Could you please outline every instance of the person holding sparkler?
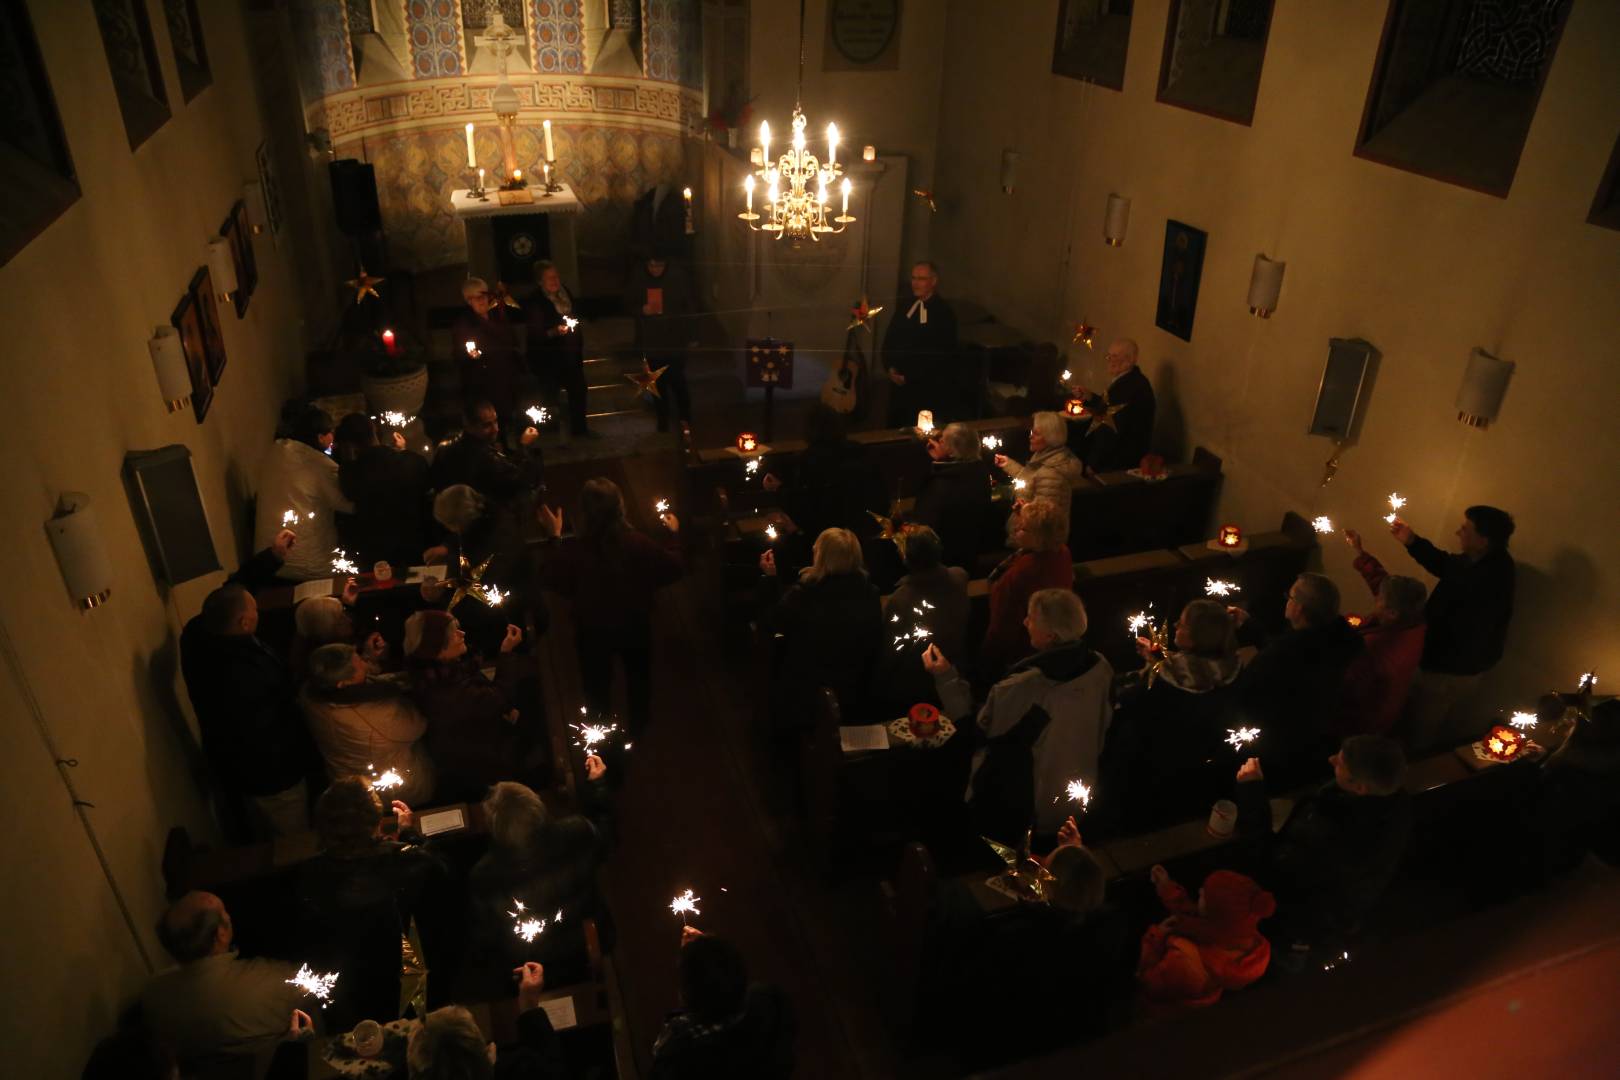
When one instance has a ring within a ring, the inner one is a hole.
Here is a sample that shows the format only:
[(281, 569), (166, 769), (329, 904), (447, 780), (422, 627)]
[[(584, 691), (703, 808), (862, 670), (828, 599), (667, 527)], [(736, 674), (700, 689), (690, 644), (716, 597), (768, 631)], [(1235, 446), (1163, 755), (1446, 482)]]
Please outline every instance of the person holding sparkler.
[(1066, 422), (1058, 412), (1037, 412), (1032, 416), (1029, 437), (1030, 457), (1024, 465), (1002, 453), (994, 454), (994, 464), (1012, 480), (1024, 480), (1026, 485), (1019, 497), (1024, 501), (1046, 501), (1058, 507), (1064, 520), (1065, 536), (1073, 491), (1084, 482), (1084, 469), (1080, 461), (1064, 442), (1067, 436)]
[[(529, 500), (544, 489), (544, 462), (537, 428), (531, 425), (521, 427), (516, 449), (509, 451), (502, 445), (500, 413), (489, 400), (473, 400), (465, 410), (463, 433), (435, 456), (431, 472), (432, 486), (438, 491), (455, 484), (467, 484), (495, 503), (506, 513), (526, 512)], [(425, 555), (423, 561), (433, 561)]]
[(587, 389), (583, 366), (583, 331), (573, 297), (563, 283), (558, 267), (547, 259), (534, 264), (535, 279), (540, 289), (527, 303), (527, 361), (530, 372), (540, 381), (543, 392), (554, 404), (559, 392), (567, 393), (569, 432), (575, 438), (596, 438), (587, 423)]
[(466, 484), (455, 484), (440, 490), (432, 502), (434, 521), (440, 528), (448, 579), (468, 579), (479, 566), (483, 570), (475, 575), (484, 587), (499, 590), (499, 604), (489, 602), (496, 593), (464, 595), (452, 610), (470, 636), (473, 650), (488, 655), (499, 647), (508, 623), (525, 623), (526, 612), (532, 619), (536, 634), (544, 633), (548, 623), (548, 613), (533, 576), (532, 561), (518, 517)]
[(298, 700), (331, 779), (350, 775), (394, 772), (403, 781), (389, 793), (406, 804), (428, 803), (434, 790), (434, 771), (423, 740), (428, 724), (402, 685), (390, 680), (375, 680), (364, 656), (350, 644), (340, 643), (319, 646), (309, 657), (310, 674)]
[(1085, 401), (1086, 417), (1070, 423), (1067, 443), (1090, 473), (1117, 471), (1136, 467), (1150, 448), (1156, 405), (1152, 384), (1138, 366), (1139, 348), (1134, 340), (1123, 338), (1111, 342), (1104, 359), (1111, 382), (1103, 394), (1090, 393), (1078, 384), (1071, 387), (1073, 394)]
[(1073, 588), (1074, 566), (1066, 543), (1068, 514), (1051, 503), (1040, 501), (1023, 504), (1011, 520), (1010, 534), (1016, 551), (990, 573), (989, 620), (976, 660), (982, 680), (991, 682), (1031, 651), (1025, 612), (1030, 597), (1042, 589)]
[(354, 506), (353, 515), (338, 523), (344, 548), (355, 551), (360, 565), (368, 568), (381, 559), (402, 567), (415, 563), (428, 543), (428, 520), (424, 511), (429, 484), (429, 464), (423, 455), (407, 450), (402, 433), (396, 428), (385, 429), (370, 416), (358, 412), (344, 417), (337, 426), (334, 458), (339, 464), (339, 487)]
[(952, 424), (926, 442), (926, 449), (933, 462), (929, 475), (919, 489), (913, 507), (905, 516), (905, 523), (927, 525), (938, 533), (944, 545), (944, 560), (947, 565), (974, 567), (985, 533), (991, 506), (991, 472), (977, 434), (963, 425)]
[(487, 282), (481, 278), (468, 277), (461, 287), (466, 309), (460, 312), (451, 329), (451, 339), (461, 374), (464, 403), (486, 401), (492, 403), (503, 421), (515, 418), (518, 408), (517, 394), (520, 365), (515, 325), (518, 318), (515, 309), (496, 299)]
[(1423, 654), (1427, 628), (1423, 612), (1427, 594), (1425, 586), (1414, 578), (1388, 574), (1380, 562), (1364, 550), (1361, 536), (1353, 529), (1344, 529), (1344, 540), (1357, 554), (1354, 564), (1376, 598), (1372, 612), (1352, 620), (1365, 646), (1347, 670), (1335, 732), (1340, 735), (1393, 733), (1402, 715)]
[[(897, 584), (895, 591), (881, 601), (887, 626), (896, 633), (921, 623), (930, 632), (924, 642), (935, 644), (947, 658), (962, 662), (966, 656), (966, 639), (970, 605), (967, 593), (968, 575), (965, 569), (942, 564), (942, 545), (936, 533), (925, 526), (904, 526), (903, 530), (905, 574)], [(921, 648), (888, 649), (881, 655), (875, 686), (888, 702), (902, 714), (919, 701), (935, 702), (935, 684), (920, 662)]]
[(767, 470), (759, 479), (764, 491), (780, 494), (782, 508), (798, 530), (812, 537), (831, 527), (848, 528), (864, 539), (873, 535), (876, 527), (870, 513), (887, 513), (888, 501), (881, 471), (874, 464), (868, 449), (848, 437), (848, 419), (842, 414), (817, 401), (806, 415), (804, 435), (807, 445), (804, 451), (792, 459), (791, 472), (783, 474)]
[[(330, 553), (339, 543), (335, 512), (351, 513), (354, 507), (341, 490), (336, 462), (328, 455), (334, 440), (332, 418), (315, 405), (295, 400), (284, 406), (276, 440), (261, 465), (256, 494), (255, 547), (267, 548), (284, 529), (292, 528), (300, 542), (289, 550), (277, 574), (282, 580), (302, 581), (331, 577)], [(297, 525), (289, 524), (291, 514), (297, 514)]]
[(785, 1080), (793, 1073), (796, 1025), (791, 1002), (783, 991), (770, 984), (750, 984), (743, 955), (729, 940), (685, 926), (682, 935), (678, 966), (681, 1007), (669, 1015), (655, 1042), (650, 1080), (706, 1080), (721, 1077), (748, 1077), (760, 1080)]

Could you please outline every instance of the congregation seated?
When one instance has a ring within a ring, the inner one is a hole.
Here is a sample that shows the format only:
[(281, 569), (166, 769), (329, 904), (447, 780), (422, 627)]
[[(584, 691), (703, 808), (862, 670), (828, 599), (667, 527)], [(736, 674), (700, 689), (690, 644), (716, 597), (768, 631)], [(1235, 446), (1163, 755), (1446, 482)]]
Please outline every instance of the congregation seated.
[[(904, 526), (895, 542), (902, 550), (906, 575), (899, 580), (894, 591), (882, 600), (885, 625), (898, 633), (921, 625), (930, 632), (929, 638), (952, 663), (965, 663), (969, 600), (967, 592), (968, 574), (963, 568), (943, 565), (940, 537), (925, 526)], [(933, 679), (922, 666), (918, 649), (882, 650), (876, 674), (876, 693), (902, 713), (916, 702), (936, 701)]]
[(212, 1059), (244, 1057), (267, 1059), (299, 1023), (294, 1017), (304, 993), (288, 982), (296, 972), (292, 965), (268, 959), (240, 957), (233, 949), (234, 934), (230, 916), (219, 896), (204, 892), (188, 892), (169, 906), (157, 924), (157, 937), (179, 966), (150, 979), (141, 995), (142, 1013), (156, 1046), (179, 1061), (183, 1068)]
[(847, 420), (842, 414), (819, 402), (811, 406), (805, 421), (806, 448), (794, 458), (792, 471), (783, 477), (769, 471), (760, 478), (764, 491), (780, 493), (782, 509), (798, 530), (810, 536), (817, 536), (827, 528), (842, 527), (864, 537), (871, 534), (875, 524), (870, 514), (884, 512), (888, 504), (882, 479), (867, 448), (848, 439)]
[(475, 597), (463, 597), (450, 612), (460, 620), (473, 642), (475, 651), (489, 652), (498, 647), (509, 621), (525, 622), (525, 614), (533, 616), (537, 632), (546, 628), (547, 615), (533, 582), (532, 561), (516, 514), (506, 513), (467, 484), (453, 484), (439, 491), (433, 499), (433, 518), (442, 531), (441, 544), (424, 553), (445, 560), (449, 579), (482, 568), (478, 578), (487, 586), (497, 586), (506, 596), (498, 608)]
[(1139, 349), (1134, 339), (1122, 338), (1110, 344), (1105, 357), (1106, 369), (1111, 381), (1103, 394), (1095, 394), (1078, 385), (1073, 387), (1074, 395), (1084, 401), (1086, 416), (1070, 425), (1067, 442), (1090, 474), (1135, 468), (1150, 448), (1156, 403), (1151, 383), (1138, 367)]
[(434, 790), (434, 770), (423, 741), (428, 725), (404, 686), (393, 680), (376, 679), (364, 656), (350, 644), (336, 643), (318, 647), (310, 656), (310, 675), (298, 699), (311, 733), (325, 762), (328, 779), (335, 781), (343, 776), (395, 773), (402, 782), (390, 790), (401, 802), (420, 805), (429, 802)]
[(449, 1005), (434, 1010), (412, 1029), (407, 1047), (406, 1060), (410, 1080), (569, 1080), (572, 1076), (547, 1013), (540, 1005), (546, 983), (544, 966), (536, 962), (526, 962), (511, 973), (517, 984), (517, 1042), (500, 1048), (487, 1040), (470, 1011), (461, 1005)]
[(384, 437), (377, 421), (364, 414), (355, 413), (343, 418), (336, 427), (333, 457), (337, 462), (339, 486), (354, 507), (351, 515), (338, 523), (345, 549), (352, 551), (358, 565), (368, 568), (381, 559), (401, 568), (414, 564), (428, 544), (426, 505), (430, 468), (425, 458), (407, 449), (401, 432), (390, 429)]
[(772, 680), (773, 696), (772, 715), (784, 726), (793, 730), (809, 723), (810, 690), (825, 686), (834, 692), (847, 723), (864, 714), (872, 670), (880, 646), (884, 623), (879, 593), (866, 576), (859, 540), (847, 529), (827, 529), (816, 538), (812, 562), (785, 591), (778, 576), (774, 552), (768, 549), (760, 558), (759, 621), (762, 632), (782, 634), (776, 679)]
[[(1320, 764), (1332, 742), (1331, 729), (1347, 667), (1363, 649), (1361, 638), (1340, 614), (1338, 586), (1321, 574), (1305, 573), (1290, 586), (1284, 612), (1289, 629), (1266, 644), (1245, 667), (1234, 687), (1234, 718), (1240, 724), (1260, 728), (1259, 745), (1277, 783), (1284, 789), (1316, 780), (1324, 771)], [(1245, 611), (1232, 609), (1240, 627), (1254, 626)]]
[(1016, 512), (1009, 529), (1015, 551), (989, 574), (989, 620), (977, 656), (976, 664), (982, 683), (994, 680), (1031, 652), (1023, 621), (1030, 596), (1043, 589), (1071, 589), (1074, 582), (1074, 566), (1065, 540), (1067, 535), (1067, 513), (1049, 502), (1026, 502)]
[[(1011, 844), (1017, 842), (1031, 825), (1039, 835), (1053, 836), (1067, 815), (1065, 795), (1069, 780), (1094, 780), (1112, 712), (1109, 693), (1113, 672), (1107, 661), (1082, 642), (1088, 623), (1084, 606), (1072, 591), (1054, 588), (1037, 591), (1027, 602), (1026, 628), (1033, 652), (991, 688), (976, 717), (983, 744), (973, 753), (967, 800), (975, 832)], [(965, 718), (975, 713), (971, 686), (937, 648), (930, 646), (923, 657), (948, 715)]]
[(494, 503), (502, 511), (520, 506), (524, 498), (543, 487), (543, 461), (538, 428), (531, 425), (521, 429), (515, 450), (509, 451), (501, 441), (502, 415), (489, 400), (472, 398), (464, 411), (463, 432), (435, 455), (431, 470), (432, 487), (439, 491), (454, 484), (466, 484)]
[(1120, 679), (1092, 822), (1105, 822), (1109, 834), (1135, 835), (1204, 816), (1213, 802), (1226, 795), (1231, 781), (1224, 747), (1233, 687), (1241, 670), (1230, 616), (1223, 605), (1203, 598), (1186, 604), (1175, 625), (1174, 650), (1156, 662), (1145, 638), (1138, 645), (1146, 651), (1147, 666)]
[(1143, 933), (1137, 971), (1140, 1010), (1150, 1016), (1185, 1008), (1214, 1005), (1227, 992), (1242, 989), (1264, 976), (1271, 959), (1270, 943), (1257, 924), (1277, 911), (1277, 899), (1249, 877), (1226, 869), (1208, 874), (1194, 904), (1185, 888), (1172, 879), (1161, 865), (1152, 867), (1151, 878), (1160, 900), (1171, 915)]
[(244, 565), (230, 582), (209, 594), (199, 614), (187, 622), (180, 639), (181, 668), (200, 731), (202, 747), (220, 796), (221, 816), (229, 835), (241, 842), (251, 835), (284, 835), (302, 830), (308, 825), (306, 780), (315, 756), (298, 707), (296, 686), (284, 661), (256, 636), (260, 615), (255, 597), (242, 582), (263, 582), (272, 575), (295, 544), (292, 534), (284, 529), (270, 546)]
[(300, 582), (331, 576), (331, 552), (340, 545), (336, 513), (350, 513), (355, 509), (340, 487), (337, 464), (328, 454), (334, 440), (333, 423), (328, 413), (314, 405), (294, 401), (284, 408), (276, 439), (261, 465), (256, 496), (254, 548), (266, 549), (287, 526), (284, 514), (295, 514), (299, 543), (292, 547), (277, 570), (277, 577)]
[(1084, 466), (1065, 442), (1067, 435), (1066, 422), (1057, 412), (1036, 412), (1032, 417), (1029, 435), (1030, 456), (1027, 462), (1021, 464), (1004, 454), (996, 454), (993, 461), (1015, 485), (1021, 480), (1020, 497), (1027, 501), (1043, 501), (1058, 507), (1062, 512), (1065, 536), (1068, 531), (1067, 523), (1073, 491), (1084, 482)]
[(748, 1077), (752, 1080), (781, 1080), (792, 1074), (794, 1065), (793, 1043), (798, 1030), (789, 999), (780, 989), (768, 984), (750, 984), (743, 955), (729, 940), (684, 927), (678, 966), (681, 1007), (669, 1014), (655, 1042), (650, 1080), (711, 1080), (718, 1077)]
[(355, 579), (350, 578), (341, 596), (310, 597), (299, 602), (294, 610), (295, 634), (290, 651), (289, 666), (295, 677), (307, 676), (310, 653), (324, 645), (342, 643), (355, 646), (364, 659), (371, 674), (381, 674), (388, 659), (389, 647), (381, 632), (373, 629), (362, 635), (358, 634), (351, 607), (356, 586)]
[(907, 523), (930, 526), (940, 536), (944, 549), (944, 560), (947, 565), (970, 567), (974, 566), (984, 536), (991, 503), (991, 475), (988, 464), (982, 459), (982, 447), (978, 434), (961, 424), (951, 424), (925, 442), (932, 463), (930, 473), (918, 490), (912, 509), (904, 516)]
[[(603, 951), (611, 951), (614, 935), (611, 915), (598, 887), (597, 872), (607, 852), (605, 764), (595, 755), (586, 758), (587, 779), (582, 795), (586, 813), (552, 816), (532, 789), (511, 781), (495, 784), (483, 804), (489, 823), (490, 847), (472, 868), (468, 877), (469, 951), (460, 985), (466, 993), (480, 997), (497, 996), (507, 985), (507, 972), (517, 963), (534, 959), (544, 964), (554, 985), (569, 985), (589, 978), (589, 957), (584, 921), (594, 921)], [(512, 932), (520, 916), (546, 919), (546, 929), (530, 944)]]
[(1358, 554), (1354, 564), (1375, 596), (1375, 606), (1357, 628), (1364, 647), (1348, 666), (1335, 734), (1393, 734), (1401, 718), (1423, 654), (1426, 631), (1423, 610), (1427, 595), (1426, 587), (1414, 578), (1388, 574), (1379, 561), (1362, 549), (1360, 536), (1353, 530), (1345, 530), (1345, 539)]
[(427, 747), (437, 773), (436, 795), (442, 801), (478, 799), (492, 783), (516, 776), (522, 768), (528, 742), (516, 701), (519, 682), (527, 675), (527, 664), (513, 652), (522, 641), (522, 630), (509, 625), (496, 657), (494, 679), (486, 678), (456, 619), (444, 611), (428, 610), (415, 613), (406, 622), (405, 649), (413, 699), (427, 722)]
[(1334, 778), (1299, 800), (1280, 829), (1273, 833), (1261, 758), (1247, 758), (1238, 773), (1234, 799), (1238, 807), (1238, 830), (1259, 840), (1264, 860), (1256, 875), (1275, 892), (1279, 906), (1279, 931), (1290, 944), (1316, 946), (1351, 935), (1394, 878), (1412, 830), (1411, 798), (1402, 789), (1407, 760), (1399, 744), (1382, 736), (1359, 735), (1346, 738), (1330, 760)]
[(424, 845), (409, 806), (395, 799), (388, 809), (398, 818), (397, 836), (383, 834), (385, 808), (381, 799), (363, 776), (337, 778), (316, 802), (315, 824), (322, 851), (298, 867), (297, 893), (301, 954), (315, 970), (342, 972), (324, 1012), (340, 1030), (364, 1018), (382, 1022), (399, 1017), (402, 939), (415, 921), (429, 967), (449, 963), (446, 951), (449, 926), (448, 868), (442, 859)]

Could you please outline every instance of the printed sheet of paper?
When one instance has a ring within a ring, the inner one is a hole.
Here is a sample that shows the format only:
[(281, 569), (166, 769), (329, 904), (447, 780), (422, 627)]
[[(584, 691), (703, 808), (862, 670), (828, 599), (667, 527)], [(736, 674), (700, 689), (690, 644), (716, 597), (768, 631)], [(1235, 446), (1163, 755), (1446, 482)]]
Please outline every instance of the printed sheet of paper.
[(568, 996), (542, 1001), (540, 1005), (547, 1015), (554, 1030), (561, 1030), (577, 1026), (577, 1017), (572, 996)]
[(447, 575), (447, 567), (441, 564), (425, 566), (413, 566), (408, 569), (407, 583), (418, 583), (426, 581), (440, 581), (445, 579)]
[(330, 596), (335, 594), (335, 582), (331, 579), (316, 579), (297, 584), (293, 591), (293, 601), (295, 605), (305, 599)]
[(843, 751), (847, 753), (889, 749), (889, 741), (887, 727), (883, 724), (840, 726), (840, 740)]
[(418, 815), (418, 829), (425, 837), (466, 828), (466, 823), (462, 810), (457, 808)]

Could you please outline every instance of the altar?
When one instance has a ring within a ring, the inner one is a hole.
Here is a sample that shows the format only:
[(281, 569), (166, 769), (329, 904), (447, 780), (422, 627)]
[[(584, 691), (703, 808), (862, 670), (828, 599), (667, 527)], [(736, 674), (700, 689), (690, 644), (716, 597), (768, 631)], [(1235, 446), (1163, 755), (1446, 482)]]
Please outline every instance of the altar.
[(556, 265), (566, 286), (576, 291), (580, 288), (575, 220), (583, 206), (569, 186), (565, 184), (548, 196), (542, 186), (530, 186), (524, 191), (500, 191), (488, 188), (480, 200), (468, 188), (452, 191), (452, 208), (465, 230), (469, 276), (481, 277), (492, 284), (504, 280), (509, 286), (531, 284), (533, 262), (547, 258)]

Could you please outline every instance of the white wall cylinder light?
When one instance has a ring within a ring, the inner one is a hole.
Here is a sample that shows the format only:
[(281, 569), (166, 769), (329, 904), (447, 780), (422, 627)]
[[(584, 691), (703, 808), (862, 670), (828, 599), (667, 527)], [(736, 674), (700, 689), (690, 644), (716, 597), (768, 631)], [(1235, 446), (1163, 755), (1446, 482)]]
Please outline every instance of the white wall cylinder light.
[(1515, 367), (1513, 362), (1500, 359), (1476, 347), (1471, 353), (1455, 403), (1458, 413), (1458, 420), (1469, 426), (1484, 429), (1497, 416)]
[(222, 238), (216, 238), (208, 242), (208, 260), (213, 287), (220, 301), (226, 301), (238, 288), (233, 255), (229, 241)]
[(1004, 194), (1010, 195), (1014, 193), (1016, 184), (1019, 153), (1012, 149), (1006, 149), (1002, 151), (1000, 175), (1001, 185)]
[(1122, 246), (1125, 240), (1131, 203), (1129, 198), (1111, 193), (1108, 197), (1105, 211), (1104, 232), (1105, 243), (1114, 247)]
[(1268, 319), (1278, 304), (1286, 263), (1269, 259), (1262, 254), (1256, 254), (1248, 292), (1248, 304), (1251, 314)]
[(160, 326), (155, 328), (148, 344), (162, 395), (170, 413), (176, 412), (189, 404), (192, 391), (191, 381), (180, 336), (172, 326)]
[(110, 596), (113, 580), (112, 565), (101, 540), (87, 494), (66, 491), (60, 496), (56, 514), (46, 522), (46, 530), (69, 592), (81, 610), (89, 610), (105, 602)]

